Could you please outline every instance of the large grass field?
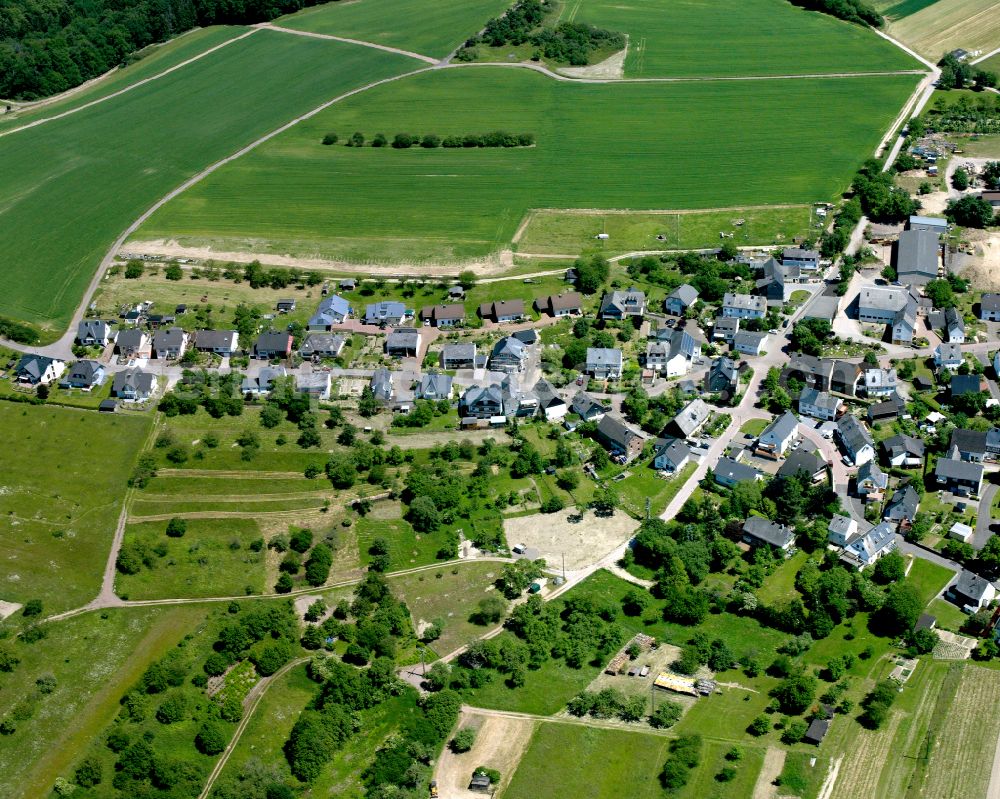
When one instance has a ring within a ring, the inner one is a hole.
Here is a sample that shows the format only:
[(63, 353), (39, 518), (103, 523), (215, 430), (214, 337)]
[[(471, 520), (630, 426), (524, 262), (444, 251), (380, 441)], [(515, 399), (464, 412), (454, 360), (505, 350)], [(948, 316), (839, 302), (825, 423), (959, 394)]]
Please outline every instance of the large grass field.
[(625, 77), (744, 76), (882, 71), (920, 68), (911, 57), (865, 28), (796, 7), (782, 0), (729, 0), (707, 3), (697, 0), (633, 0), (626, 4), (611, 0), (567, 0), (562, 17), (630, 34), (625, 66)]
[(245, 32), (247, 28), (234, 26), (213, 26), (208, 28), (192, 30), (160, 45), (152, 45), (139, 52), (138, 59), (129, 65), (119, 68), (105, 77), (58, 100), (40, 105), (26, 107), (0, 116), (0, 131), (59, 114), (106, 97), (144, 80), (149, 79)]
[(276, 24), (305, 31), (356, 39), (408, 50), (432, 57), (444, 57), (482, 29), (487, 20), (503, 12), (514, 0), (444, 0), (430, 4), (422, 0), (358, 0), (354, 2), (332, 2), (310, 8), (280, 19)]
[(111, 416), (88, 411), (24, 405), (1, 402), (0, 410), (0, 507), (0, 599), (22, 603), (31, 598), (44, 598), (46, 613), (83, 605), (96, 595), (125, 493), (131, 467), (148, 434), (150, 423), (146, 416), (119, 414)]
[(586, 796), (590, 799), (660, 799), (664, 794), (657, 777), (666, 758), (669, 739), (639, 732), (608, 730), (553, 723), (539, 724), (505, 794), (505, 799), (530, 799), (542, 795)]
[(406, 71), (419, 62), (407, 58), (352, 45), (263, 31), (212, 54), (192, 65), (109, 101), (66, 118), (0, 138), (0, 160), (6, 165), (0, 177), (0, 216), (5, 234), (5, 289), (0, 300), (0, 313), (55, 328), (65, 325), (105, 251), (118, 235), (155, 201), (201, 169), (283, 123), (360, 84)]
[[(135, 240), (168, 237), (225, 250), (237, 249), (346, 259), (355, 263), (460, 260), (485, 256), (507, 246), (529, 208), (708, 208), (830, 200), (844, 190), (856, 165), (869, 155), (915, 82), (909, 77), (677, 84), (586, 85), (557, 82), (531, 71), (475, 66), (418, 75), (345, 100), (223, 168), (162, 208), (136, 233)], [(446, 135), (498, 129), (535, 133), (536, 147), (508, 149), (379, 149), (321, 145), (325, 133), (376, 135), (405, 131)]]
[[(204, 607), (116, 609), (101, 613), (93, 612), (47, 626), (48, 637), (31, 645), (18, 641), (13, 645), (20, 662), (11, 673), (0, 674), (0, 717), (29, 716), (16, 723), (16, 729), (0, 747), (0, 784), (7, 799), (34, 799), (47, 796), (56, 777), (72, 777), (71, 766), (118, 712), (120, 698), (150, 664), (181, 640), (205, 615)], [(55, 677), (56, 688), (49, 694), (40, 694), (35, 681), (45, 673)]]
[(900, 39), (922, 55), (934, 62), (946, 53), (956, 48), (988, 52), (1000, 46), (1000, 4), (995, 0), (938, 0), (919, 8), (916, 0), (898, 4), (907, 14), (889, 24), (887, 32)]

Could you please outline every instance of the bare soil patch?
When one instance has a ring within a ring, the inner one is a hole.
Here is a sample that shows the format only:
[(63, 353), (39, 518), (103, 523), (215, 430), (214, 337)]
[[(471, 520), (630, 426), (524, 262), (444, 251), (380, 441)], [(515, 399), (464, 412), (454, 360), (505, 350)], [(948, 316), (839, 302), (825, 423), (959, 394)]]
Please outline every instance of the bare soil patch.
[[(655, 649), (643, 652), (634, 660), (628, 662), (626, 668), (649, 666), (650, 670), (646, 677), (628, 676), (627, 672), (623, 674), (611, 675), (603, 671), (588, 685), (587, 690), (596, 692), (610, 687), (616, 688), (628, 697), (643, 696), (647, 701), (647, 710), (651, 711), (651, 687), (653, 682), (660, 673), (668, 670), (670, 664), (674, 662), (680, 657), (681, 651), (679, 647), (667, 644), (661, 644)], [(658, 703), (666, 699), (677, 703), (683, 707), (685, 712), (697, 702), (698, 698), (672, 693), (661, 689), (656, 691), (656, 699)], [(635, 724), (622, 722), (622, 726), (635, 728)], [(567, 715), (566, 711), (562, 711), (560, 715)]]
[(578, 78), (619, 79), (624, 78), (624, 66), (628, 50), (626, 44), (626, 48), (610, 56), (601, 62), (583, 67), (567, 67), (559, 68), (557, 72), (569, 77)]
[(962, 276), (970, 281), (974, 288), (990, 291), (1000, 290), (1000, 233), (968, 230), (966, 235), (974, 245), (975, 253), (970, 262), (962, 271)]
[(21, 604), (5, 601), (0, 601), (0, 621), (4, 620), (19, 610), (22, 606)]
[(436, 764), (434, 776), (437, 782), (441, 799), (480, 799), (484, 794), (469, 791), (468, 786), (473, 770), (479, 766), (494, 768), (503, 775), (497, 793), (502, 795), (528, 746), (536, 723), (530, 719), (479, 715), (473, 711), (463, 710), (460, 719), (459, 728), (473, 728), (477, 730), (475, 743), (469, 752), (455, 755), (447, 746)]
[(580, 522), (570, 522), (570, 516), (575, 517), (575, 509), (554, 514), (536, 515), (504, 520), (504, 531), (510, 545), (523, 544), (538, 551), (551, 567), (561, 566), (564, 555), (566, 568), (570, 570), (582, 568), (599, 560), (630, 538), (638, 526), (638, 522), (619, 510), (611, 517), (599, 517), (588, 511)]
[(785, 750), (772, 747), (768, 747), (765, 754), (764, 761), (754, 788), (753, 799), (774, 799), (777, 793), (777, 787), (773, 784), (782, 771), (786, 754)]

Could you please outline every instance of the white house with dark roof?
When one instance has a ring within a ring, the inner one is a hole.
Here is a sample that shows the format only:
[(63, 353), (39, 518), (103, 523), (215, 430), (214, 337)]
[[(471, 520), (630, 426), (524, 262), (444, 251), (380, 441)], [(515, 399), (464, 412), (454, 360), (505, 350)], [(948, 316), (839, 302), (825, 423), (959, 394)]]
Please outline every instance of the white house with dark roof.
[(417, 328), (400, 327), (391, 331), (386, 338), (385, 349), (387, 356), (400, 358), (409, 357), (416, 357), (419, 353), (422, 342), (422, 334)]
[(70, 366), (60, 383), (62, 387), (90, 390), (103, 384), (107, 375), (104, 365), (95, 360), (80, 360)]
[(339, 357), (346, 344), (345, 336), (339, 334), (323, 333), (310, 333), (300, 345), (300, 353), (303, 358), (334, 358)]
[(152, 340), (148, 333), (138, 328), (130, 328), (119, 332), (116, 342), (116, 349), (123, 358), (149, 358), (152, 353)]
[(1000, 294), (996, 293), (984, 293), (981, 297), (979, 305), (980, 309), (979, 314), (979, 318), (984, 321), (1000, 321)]
[(898, 434), (882, 441), (881, 446), (887, 460), (891, 466), (901, 468), (920, 468), (923, 464), (925, 453), (925, 443), (920, 439), (902, 434)]
[(883, 519), (897, 523), (911, 522), (915, 519), (919, 506), (920, 498), (913, 487), (907, 484), (894, 492), (883, 512)]
[(863, 378), (863, 387), (868, 397), (885, 397), (894, 394), (897, 390), (899, 383), (898, 376), (895, 368), (884, 369), (876, 367), (864, 369)]
[(837, 422), (837, 436), (845, 451), (855, 465), (859, 466), (875, 458), (874, 442), (869, 432), (853, 414), (846, 413)]
[(744, 294), (725, 293), (723, 301), (722, 310), (723, 317), (746, 319), (763, 318), (767, 312), (767, 298)]
[(598, 421), (608, 412), (608, 408), (596, 399), (583, 391), (578, 391), (575, 395), (572, 401), (571, 408), (573, 412), (580, 416), (583, 421)]
[(816, 250), (808, 250), (800, 248), (785, 248), (782, 253), (782, 263), (785, 265), (794, 265), (803, 270), (810, 271), (814, 271), (819, 268), (821, 255)]
[(405, 305), (397, 301), (383, 301), (367, 305), (363, 323), (371, 325), (390, 326), (398, 325), (410, 315)]
[(858, 531), (858, 523), (851, 517), (840, 515), (834, 515), (828, 525), (828, 540), (830, 544), (840, 547), (846, 546), (848, 542)]
[(691, 368), (695, 360), (701, 356), (701, 344), (684, 330), (674, 330), (667, 341), (648, 342), (645, 357), (645, 364), (647, 369), (662, 373), (667, 377), (676, 377), (686, 374)]
[(741, 463), (729, 457), (721, 457), (713, 470), (714, 481), (725, 487), (732, 487), (740, 482), (762, 481), (764, 476), (762, 472), (751, 466)]
[(956, 582), (947, 592), (960, 607), (978, 610), (990, 604), (996, 598), (997, 592), (992, 582), (970, 571), (963, 569)]
[(136, 367), (128, 369), (115, 373), (112, 384), (112, 395), (126, 402), (141, 402), (150, 398), (155, 390), (156, 380), (154, 375)]
[(25, 354), (20, 359), (14, 371), (15, 378), (18, 383), (35, 386), (42, 384), (48, 385), (58, 380), (66, 370), (66, 363), (61, 360), (35, 354)]
[(634, 317), (642, 317), (646, 311), (646, 294), (633, 286), (624, 291), (617, 290), (605, 294), (600, 307), (600, 318), (604, 319), (621, 320)]
[(532, 390), (538, 400), (538, 408), (540, 413), (544, 415), (545, 419), (551, 423), (562, 419), (568, 411), (569, 407), (565, 400), (560, 396), (554, 386), (548, 380), (540, 379), (535, 385)]
[(689, 284), (683, 284), (675, 289), (664, 301), (665, 313), (675, 316), (683, 316), (688, 308), (694, 304), (698, 299), (699, 293), (694, 287)]
[(670, 423), (680, 434), (682, 438), (687, 438), (695, 434), (707, 421), (711, 415), (711, 408), (700, 399), (694, 399), (684, 407)]
[(489, 361), (490, 370), (509, 372), (518, 372), (522, 370), (527, 356), (526, 344), (511, 335), (496, 342), (492, 350)]
[(799, 421), (796, 415), (790, 411), (786, 411), (779, 417), (771, 422), (759, 436), (756, 446), (758, 454), (766, 455), (775, 458), (783, 456), (787, 451), (799, 438), (798, 429)]
[(380, 367), (375, 369), (369, 383), (376, 400), (384, 404), (391, 403), (394, 393), (393, 373), (384, 367)]
[(477, 352), (477, 345), (472, 343), (445, 344), (440, 355), (442, 368), (447, 370), (470, 369), (476, 368)]
[(157, 359), (177, 359), (184, 355), (187, 348), (189, 337), (185, 331), (177, 326), (165, 330), (161, 329), (156, 331), (153, 336), (152, 347)]
[(740, 329), (740, 318), (719, 316), (713, 321), (712, 340), (721, 340), (731, 344)]
[(745, 354), (758, 356), (763, 354), (767, 348), (769, 340), (768, 334), (764, 332), (744, 331), (740, 331), (733, 337), (733, 347), (735, 351)]
[(502, 388), (495, 383), (488, 386), (471, 386), (464, 391), (459, 402), (459, 413), (462, 419), (480, 419), (505, 418), (505, 408)]
[(798, 404), (799, 413), (820, 420), (831, 421), (836, 420), (841, 401), (827, 392), (823, 392), (810, 388), (806, 388), (801, 391)]
[(112, 327), (106, 322), (101, 320), (87, 319), (79, 321), (76, 341), (81, 344), (87, 346), (93, 345), (106, 346), (113, 338)]
[(959, 344), (945, 342), (938, 345), (934, 352), (934, 362), (937, 367), (952, 370), (957, 370), (964, 362), (964, 356)]
[(960, 458), (942, 457), (937, 460), (935, 466), (935, 477), (938, 485), (958, 496), (979, 495), (981, 491), (984, 474), (984, 468), (982, 464), (961, 460)]
[(658, 470), (673, 474), (684, 468), (690, 460), (691, 452), (687, 445), (681, 439), (673, 439), (657, 446), (653, 461), (653, 467)]
[(586, 352), (586, 362), (584, 371), (595, 379), (602, 380), (613, 380), (620, 379), (622, 373), (623, 363), (622, 350), (615, 348), (601, 348), (589, 347)]
[(432, 400), (449, 400), (452, 392), (453, 378), (449, 375), (430, 372), (422, 375), (415, 393), (417, 399)]
[(894, 525), (887, 522), (882, 522), (863, 533), (856, 533), (851, 540), (847, 543), (841, 556), (841, 561), (860, 569), (873, 565), (883, 556), (897, 549)]
[(888, 476), (882, 471), (874, 460), (870, 460), (859, 468), (856, 477), (856, 493), (867, 502), (881, 501), (888, 486)]
[(750, 516), (745, 522), (742, 529), (744, 541), (754, 547), (766, 545), (785, 551), (791, 548), (795, 540), (794, 529), (771, 521), (759, 516)]
[(234, 330), (199, 330), (195, 335), (195, 347), (198, 351), (214, 353), (225, 356), (230, 356), (239, 349), (239, 333)]
[(960, 344), (966, 342), (965, 333), (965, 326), (964, 317), (956, 308), (952, 307), (945, 310), (944, 317), (944, 332), (947, 342)]

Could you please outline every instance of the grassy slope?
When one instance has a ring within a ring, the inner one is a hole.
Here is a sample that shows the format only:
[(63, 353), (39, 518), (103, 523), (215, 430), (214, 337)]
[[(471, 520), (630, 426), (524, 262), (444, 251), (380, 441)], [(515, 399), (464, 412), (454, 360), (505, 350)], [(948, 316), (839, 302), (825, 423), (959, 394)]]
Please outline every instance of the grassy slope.
[[(527, 71), (474, 67), (421, 75), (347, 100), (223, 169), (161, 210), (142, 228), (137, 238), (168, 236), (246, 248), (246, 236), (258, 237), (258, 250), (344, 257), (355, 261), (479, 257), (506, 245), (530, 207), (697, 208), (831, 199), (842, 190), (855, 166), (873, 149), (895, 110), (914, 86), (910, 77), (699, 84), (625, 84), (613, 86), (558, 83)], [(328, 131), (396, 134), (401, 131), (449, 135), (498, 129), (535, 132), (537, 146), (510, 150), (387, 150), (321, 146), (320, 139)], [(739, 136), (732, 135), (732, 120), (746, 117)]]
[(82, 750), (86, 749), (117, 713), (119, 699), (152, 661), (160, 657), (204, 617), (204, 608), (190, 608), (110, 610), (106, 614), (90, 613), (48, 626), (48, 637), (32, 645), (14, 644), (21, 662), (11, 674), (0, 674), (0, 716), (4, 716), (24, 698), (35, 693), (35, 680), (46, 672), (56, 677), (57, 689), (40, 699), (31, 720), (18, 723), (17, 731), (0, 746), (0, 782), (8, 799), (35, 799), (46, 795), (57, 776), (71, 777), (70, 767)]
[(295, 29), (362, 40), (404, 49), (435, 57), (444, 57), (481, 29), (488, 19), (497, 15), (512, 4), (511, 0), (441, 0), (432, 4), (422, 0), (361, 0), (349, 3), (337, 2), (314, 7), (281, 19), (276, 23)]
[(569, 0), (561, 17), (630, 34), (625, 69), (626, 77), (812, 74), (827, 73), (882, 71), (919, 68), (918, 64), (902, 51), (862, 27), (843, 22), (826, 15), (797, 8), (782, 0), (725, 0), (708, 4), (698, 0), (674, 0), (668, 4), (658, 0), (632, 0), (626, 5), (613, 0)]
[(0, 486), (0, 549), (5, 553), (0, 563), (0, 595), (5, 600), (22, 602), (33, 597), (44, 598), (48, 613), (84, 604), (97, 593), (131, 466), (149, 431), (148, 417), (120, 414), (112, 416), (67, 409), (18, 405), (0, 402)]
[(61, 100), (35, 108), (30, 108), (15, 114), (7, 114), (0, 117), (0, 131), (39, 119), (52, 116), (108, 96), (140, 81), (158, 74), (245, 32), (246, 28), (237, 26), (213, 26), (208, 28), (193, 30), (161, 45), (153, 45), (144, 50), (141, 59), (112, 73), (105, 78)]
[(416, 61), (366, 48), (263, 31), (205, 58), (193, 69), (186, 68), (93, 109), (0, 139), (0, 159), (6, 166), (0, 178), (0, 217), (5, 231), (6, 277), (0, 312), (38, 323), (65, 324), (102, 254), (120, 231), (157, 199), (202, 168), (292, 118), (359, 84), (408, 70)]

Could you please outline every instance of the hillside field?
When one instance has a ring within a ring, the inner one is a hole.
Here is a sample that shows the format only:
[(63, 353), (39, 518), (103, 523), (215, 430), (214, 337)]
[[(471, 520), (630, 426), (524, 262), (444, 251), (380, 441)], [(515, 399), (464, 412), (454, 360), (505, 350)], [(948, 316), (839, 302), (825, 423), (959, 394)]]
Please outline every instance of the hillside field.
[(421, 0), (356, 0), (352, 2), (328, 2), (279, 19), (276, 24), (299, 30), (361, 40), (403, 49), (434, 57), (445, 57), (469, 38), (479, 32), (490, 18), (499, 16), (514, 0), (441, 0), (432, 4)]
[(887, 32), (901, 40), (930, 60), (935, 62), (948, 52), (958, 47), (968, 50), (988, 52), (1000, 46), (1000, 2), (996, 0), (940, 0), (918, 9), (916, 3), (912, 1), (900, 5), (917, 9), (889, 24)]
[(741, 76), (886, 71), (920, 69), (920, 65), (901, 50), (866, 29), (823, 14), (798, 8), (783, 0), (729, 0), (707, 3), (696, 0), (633, 0), (626, 4), (613, 0), (567, 0), (560, 19), (591, 24), (630, 35), (625, 65), (625, 77), (660, 77)]
[(5, 245), (5, 289), (0, 300), (0, 313), (54, 328), (64, 327), (104, 253), (117, 236), (150, 205), (198, 171), (294, 117), (360, 84), (406, 71), (417, 61), (361, 47), (262, 30), (167, 76), (107, 102), (68, 117), (0, 138), (0, 159), (5, 167), (0, 177), (0, 209)]
[[(426, 72), (343, 101), (224, 167), (159, 210), (134, 236), (135, 240), (168, 238), (222, 250), (247, 250), (344, 259), (355, 263), (469, 259), (483, 257), (507, 246), (529, 208), (705, 208), (831, 200), (846, 188), (850, 174), (873, 149), (915, 82), (911, 76), (817, 80), (665, 84), (627, 83), (612, 86), (558, 82), (526, 70), (473, 67)], [(497, 129), (534, 133), (536, 146), (507, 149), (380, 149), (321, 145), (327, 132), (393, 135), (402, 131), (455, 135)]]
[(111, 415), (53, 407), (36, 407), (4, 402), (0, 404), (0, 487), (0, 549), (5, 554), (0, 562), (0, 599), (22, 603), (31, 598), (44, 598), (46, 614), (85, 604), (97, 594), (132, 465), (149, 432), (150, 421), (147, 417), (122, 413)]

